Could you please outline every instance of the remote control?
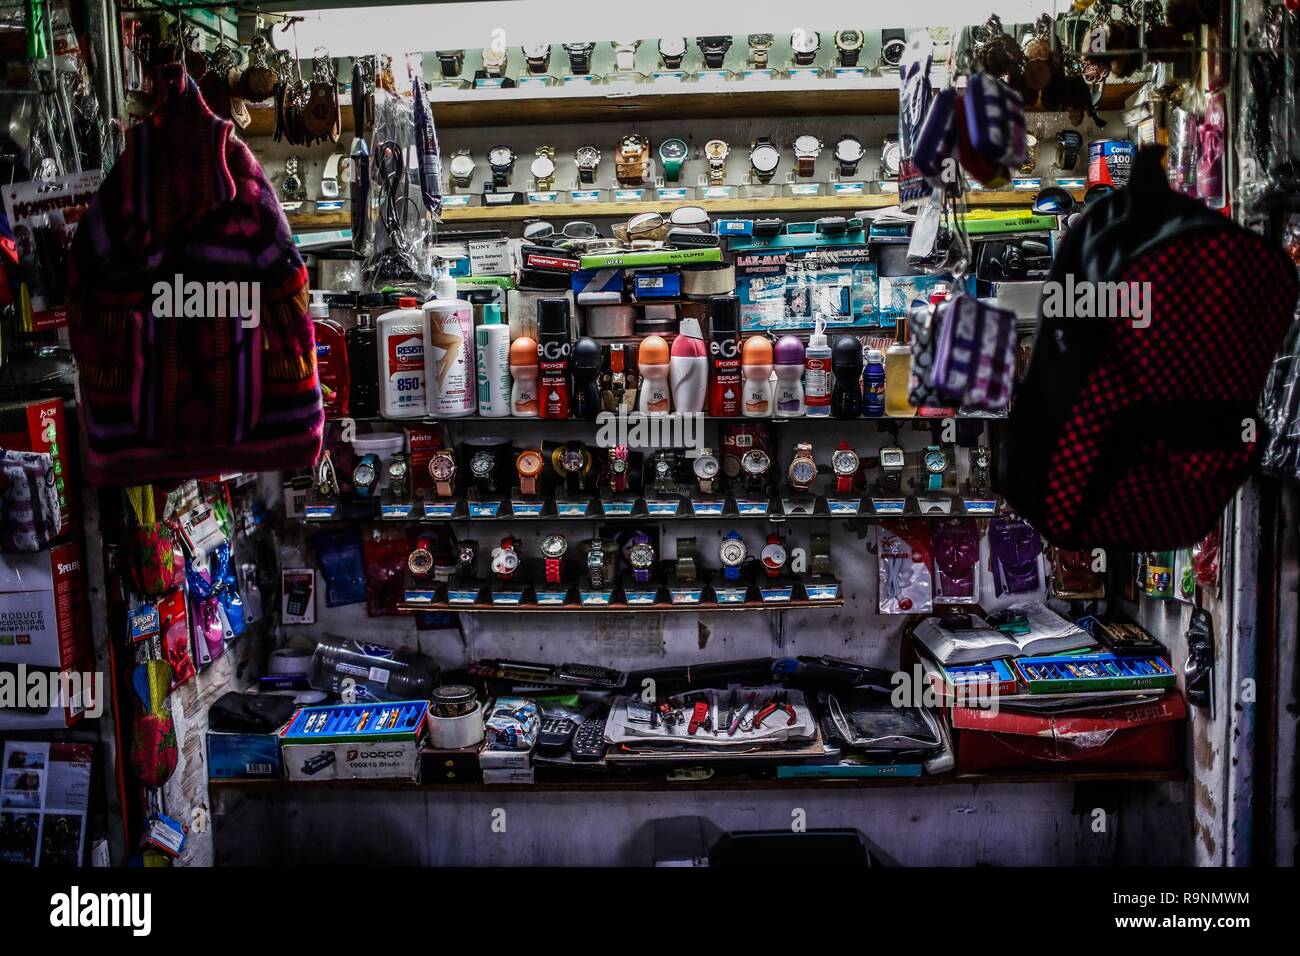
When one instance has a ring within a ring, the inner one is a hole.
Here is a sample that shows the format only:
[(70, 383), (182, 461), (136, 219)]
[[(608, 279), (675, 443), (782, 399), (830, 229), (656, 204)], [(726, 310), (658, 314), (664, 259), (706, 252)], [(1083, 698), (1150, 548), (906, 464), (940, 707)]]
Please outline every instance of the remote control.
[(604, 736), (607, 714), (597, 717), (589, 718), (578, 728), (572, 744), (572, 756), (575, 761), (598, 761), (604, 758), (607, 748)]
[(568, 750), (578, 725), (573, 720), (566, 718), (548, 718), (542, 724), (537, 743), (538, 751), (547, 754), (561, 754)]

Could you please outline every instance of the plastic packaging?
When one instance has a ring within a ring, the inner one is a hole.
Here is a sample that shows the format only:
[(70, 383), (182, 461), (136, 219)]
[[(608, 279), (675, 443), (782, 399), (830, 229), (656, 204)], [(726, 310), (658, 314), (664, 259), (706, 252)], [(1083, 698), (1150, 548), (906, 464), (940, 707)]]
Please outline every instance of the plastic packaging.
[(321, 531), (312, 536), (311, 542), (317, 558), (317, 565), (325, 582), (326, 606), (333, 607), (363, 603), (366, 599), (367, 583), (360, 534), (353, 528)]
[(805, 351), (803, 381), (804, 410), (808, 416), (823, 417), (830, 416), (833, 390), (832, 353), (825, 331), (825, 322), (818, 318)]
[(929, 525), (925, 520), (883, 521), (879, 526), (878, 547), (879, 609), (882, 614), (927, 613), (933, 611), (933, 576)]
[(318, 644), (312, 657), (309, 680), (313, 688), (339, 694), (347, 701), (349, 697), (358, 702), (421, 699), (429, 696), (437, 671), (436, 667), (428, 657), (416, 651), (394, 649), (380, 645), (327, 635)]
[(449, 264), (445, 263), (435, 284), (435, 298), (423, 304), (423, 357), (427, 413), (431, 416), (441, 418), (460, 417), (473, 414), (477, 407), (477, 388), (474, 353), (475, 333), (473, 326), (473, 306), (468, 300), (458, 297)]
[(745, 417), (767, 417), (771, 414), (772, 394), (771, 378), (774, 360), (772, 344), (764, 335), (754, 335), (745, 339), (742, 349), (741, 369), (744, 380), (742, 395), (742, 410)]
[(671, 362), (669, 346), (661, 336), (651, 334), (643, 339), (638, 350), (638, 366), (642, 378), (639, 409), (642, 414), (658, 415), (672, 411), (670, 385)]
[(425, 317), (416, 298), (405, 297), (398, 299), (398, 308), (380, 316), (377, 328), (377, 339), (380, 380), (380, 412), (386, 418), (405, 418), (422, 417), (426, 414), (424, 346)]
[(774, 351), (774, 366), (776, 377), (776, 385), (773, 404), (775, 417), (787, 418), (804, 416), (803, 374), (804, 370), (805, 350), (800, 337), (793, 335), (784, 335), (777, 341)]
[(510, 368), (510, 338), (508, 325), (502, 324), (500, 306), (494, 303), (489, 303), (483, 306), (483, 321), (475, 330), (475, 351), (478, 412), (483, 417), (508, 417), (511, 413), (512, 378)]

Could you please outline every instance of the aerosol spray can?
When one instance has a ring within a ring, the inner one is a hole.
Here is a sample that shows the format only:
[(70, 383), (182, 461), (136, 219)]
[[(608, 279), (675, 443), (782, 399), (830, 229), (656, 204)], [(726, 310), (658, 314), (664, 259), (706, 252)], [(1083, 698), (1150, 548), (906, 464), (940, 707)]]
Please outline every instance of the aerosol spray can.
[(570, 333), (570, 302), (563, 298), (546, 298), (538, 302), (539, 416), (544, 419), (566, 419), (570, 417), (570, 381), (569, 376), (572, 345)]
[(710, 328), (709, 355), (712, 367), (712, 378), (709, 391), (708, 413), (716, 417), (735, 417), (741, 415), (741, 392), (739, 318), (738, 299), (733, 295), (718, 295), (709, 298), (709, 324)]

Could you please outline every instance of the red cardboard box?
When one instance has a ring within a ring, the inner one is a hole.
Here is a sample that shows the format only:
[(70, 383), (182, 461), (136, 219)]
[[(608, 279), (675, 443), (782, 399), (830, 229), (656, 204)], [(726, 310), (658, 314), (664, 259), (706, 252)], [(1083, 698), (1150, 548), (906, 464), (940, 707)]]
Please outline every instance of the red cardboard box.
[[(87, 580), (81, 546), (72, 542), (34, 553), (0, 555), (0, 731), (66, 727), (79, 720), (83, 712), (95, 717), (107, 703), (102, 674), (97, 681), (92, 678), (93, 662)], [(29, 696), (32, 675), (75, 674), (77, 679), (68, 683), (69, 699), (61, 706), (31, 706), (32, 700), (17, 701), (9, 699), (18, 687)]]
[(1035, 770), (1069, 766), (1092, 770), (1153, 770), (1176, 769), (1182, 766), (1181, 729), (1187, 711), (1181, 694), (1173, 690), (1152, 703), (1116, 706), (1094, 711), (1059, 714), (1029, 714), (1000, 709), (996, 713), (976, 708), (953, 708), (951, 722), (956, 733), (957, 771), (964, 773), (1013, 770)]
[(52, 456), (55, 476), (55, 487), (58, 495), (61, 514), (60, 535), (74, 526), (77, 507), (76, 490), (71, 469), (74, 455), (69, 443), (69, 434), (62, 400), (58, 398), (47, 398), (32, 401), (0, 403), (0, 447), (20, 451), (47, 453)]

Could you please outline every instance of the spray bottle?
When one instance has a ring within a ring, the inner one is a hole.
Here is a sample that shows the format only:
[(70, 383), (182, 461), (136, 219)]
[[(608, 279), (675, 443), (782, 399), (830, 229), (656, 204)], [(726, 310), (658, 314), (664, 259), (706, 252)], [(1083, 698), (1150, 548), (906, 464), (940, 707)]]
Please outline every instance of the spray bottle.
[(538, 418), (538, 343), (529, 336), (522, 336), (511, 343), (509, 349), (509, 370), (513, 380), (511, 400), (511, 412), (514, 417)]
[(866, 354), (866, 362), (863, 378), (863, 416), (868, 417), (883, 417), (885, 413), (884, 401), (885, 385), (885, 356), (879, 349), (869, 349)]
[(679, 327), (679, 333), (672, 343), (670, 360), (672, 400), (675, 410), (684, 413), (698, 413), (703, 411), (708, 394), (709, 360), (699, 321), (692, 317), (682, 318)]
[(425, 322), (424, 357), (427, 410), (429, 415), (439, 418), (460, 417), (473, 414), (477, 407), (477, 382), (474, 350), (473, 303), (458, 297), (450, 262), (445, 262), (435, 282), (435, 298), (425, 303), (423, 309)]
[(762, 335), (753, 335), (745, 340), (742, 348), (741, 369), (744, 380), (742, 392), (742, 414), (747, 417), (768, 417), (771, 413), (772, 389), (770, 380), (773, 369), (773, 351), (771, 341)]
[(832, 396), (832, 413), (837, 418), (858, 418), (862, 412), (862, 396), (861, 381), (863, 366), (863, 354), (861, 342), (855, 336), (845, 335), (837, 338), (832, 347), (832, 367), (835, 378)]
[(832, 352), (828, 344), (824, 320), (819, 317), (816, 321), (815, 330), (810, 336), (805, 353), (803, 385), (805, 412), (808, 416), (823, 417), (830, 415), (833, 380), (831, 364)]
[(638, 348), (638, 366), (642, 378), (639, 407), (641, 414), (662, 415), (671, 411), (671, 400), (669, 380), (671, 368), (669, 347), (663, 337), (652, 334), (643, 339)]
[(377, 323), (380, 379), (380, 413), (387, 418), (417, 418), (426, 416), (424, 347), (425, 331), (425, 318), (418, 299), (411, 297), (400, 297), (396, 309), (380, 315)]
[(740, 415), (742, 383), (740, 369), (739, 306), (735, 295), (716, 295), (709, 299), (710, 342), (709, 347), (712, 370), (708, 407), (709, 415), (717, 417), (735, 417)]
[(804, 415), (804, 394), (802, 382), (805, 359), (805, 349), (799, 337), (794, 335), (784, 335), (777, 341), (774, 352), (774, 364), (777, 381), (774, 400), (774, 416), (783, 418), (798, 417)]
[(546, 298), (538, 301), (538, 346), (540, 417), (546, 419), (566, 419), (570, 417), (570, 388), (569, 373), (572, 344), (570, 333), (570, 300), (563, 298)]

